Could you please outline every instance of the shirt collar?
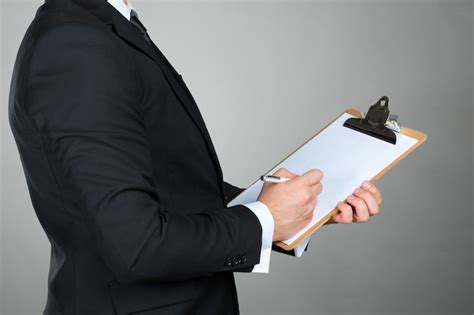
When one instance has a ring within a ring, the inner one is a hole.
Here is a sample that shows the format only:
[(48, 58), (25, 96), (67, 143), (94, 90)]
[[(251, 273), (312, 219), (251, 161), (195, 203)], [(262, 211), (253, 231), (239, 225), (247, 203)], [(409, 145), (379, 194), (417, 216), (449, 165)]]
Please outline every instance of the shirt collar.
[(122, 0), (108, 0), (108, 2), (128, 20), (130, 20), (131, 12), (134, 9), (131, 4), (130, 0), (128, 0), (128, 5)]

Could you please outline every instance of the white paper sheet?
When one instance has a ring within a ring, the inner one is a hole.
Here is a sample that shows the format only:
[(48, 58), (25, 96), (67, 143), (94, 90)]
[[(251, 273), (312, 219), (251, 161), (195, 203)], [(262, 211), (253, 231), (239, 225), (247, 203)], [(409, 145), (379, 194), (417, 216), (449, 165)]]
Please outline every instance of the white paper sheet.
[[(271, 174), (283, 166), (293, 172), (301, 175), (308, 170), (314, 168), (320, 169), (324, 175), (322, 182), (323, 188), (314, 211), (313, 219), (306, 227), (290, 239), (283, 241), (287, 244), (290, 244), (334, 209), (337, 203), (344, 200), (365, 180), (369, 180), (417, 143), (416, 139), (397, 133), (397, 141), (396, 145), (381, 140), (343, 126), (344, 121), (354, 116), (345, 113), (310, 141), (287, 158), (267, 174)], [(259, 180), (227, 204), (229, 207), (234, 205), (255, 202), (264, 183)]]

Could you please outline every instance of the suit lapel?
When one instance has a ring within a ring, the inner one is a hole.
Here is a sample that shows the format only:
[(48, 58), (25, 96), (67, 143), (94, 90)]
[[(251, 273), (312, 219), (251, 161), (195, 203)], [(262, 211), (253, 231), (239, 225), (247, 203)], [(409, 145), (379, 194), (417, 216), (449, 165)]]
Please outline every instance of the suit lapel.
[(200, 131), (205, 141), (206, 145), (214, 163), (220, 182), (223, 181), (222, 171), (214, 148), (211, 139), (199, 110), (188, 90), (178, 77), (179, 76), (154, 44), (148, 44), (138, 30), (133, 25), (117, 12), (112, 9), (112, 20), (116, 33), (124, 40), (134, 47), (150, 57), (160, 68), (169, 84), (189, 115)]

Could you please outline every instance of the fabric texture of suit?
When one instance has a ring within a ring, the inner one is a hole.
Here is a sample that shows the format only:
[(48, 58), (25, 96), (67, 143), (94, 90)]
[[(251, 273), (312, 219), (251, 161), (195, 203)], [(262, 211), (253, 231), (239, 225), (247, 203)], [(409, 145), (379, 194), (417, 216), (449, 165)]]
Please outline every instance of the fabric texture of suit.
[(10, 124), (18, 147), (32, 202), (38, 218), (51, 244), (51, 258), (45, 315), (68, 314), (148, 314), (238, 314), (238, 306), (233, 271), (250, 271), (259, 261), (262, 231), (257, 217), (244, 205), (226, 208), (226, 203), (242, 190), (225, 182), (214, 147), (197, 106), (182, 78), (167, 61), (156, 46), (148, 44), (138, 30), (104, 0), (48, 0), (39, 9), (20, 46), (12, 79), (9, 108)]

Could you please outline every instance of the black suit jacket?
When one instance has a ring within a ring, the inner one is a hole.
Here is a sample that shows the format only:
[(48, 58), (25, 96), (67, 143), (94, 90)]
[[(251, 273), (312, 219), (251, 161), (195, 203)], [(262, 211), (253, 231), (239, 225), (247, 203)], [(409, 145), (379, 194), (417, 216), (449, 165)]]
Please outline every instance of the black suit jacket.
[(217, 155), (197, 106), (181, 77), (164, 58), (156, 47), (148, 44), (137, 29), (104, 0), (48, 0), (39, 9), (21, 44), (13, 73), (9, 107), (10, 124), (19, 150), (33, 206), (51, 244), (51, 262), (49, 274), (47, 304), (43, 314), (121, 314), (236, 314), (238, 308), (233, 272), (250, 270), (259, 262), (262, 229), (257, 218), (246, 206), (225, 207), (228, 201), (242, 190), (224, 182)]

